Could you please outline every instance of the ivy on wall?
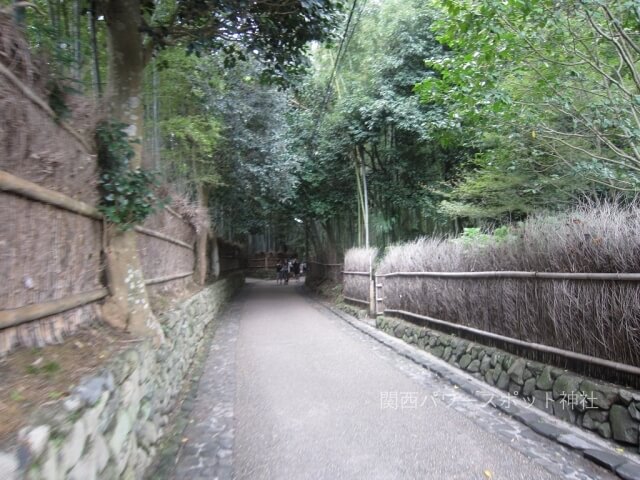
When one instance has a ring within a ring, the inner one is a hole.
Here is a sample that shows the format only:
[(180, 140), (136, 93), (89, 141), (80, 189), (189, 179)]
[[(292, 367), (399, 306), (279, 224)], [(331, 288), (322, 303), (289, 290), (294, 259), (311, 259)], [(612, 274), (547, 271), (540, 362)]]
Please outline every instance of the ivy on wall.
[(165, 200), (158, 198), (154, 191), (157, 184), (156, 174), (141, 168), (131, 169), (130, 162), (135, 154), (125, 129), (126, 125), (119, 122), (109, 121), (102, 121), (96, 129), (96, 141), (98, 149), (98, 161), (102, 171), (98, 182), (102, 193), (99, 209), (110, 223), (115, 224), (122, 231), (128, 230), (141, 223), (156, 210), (164, 205)]

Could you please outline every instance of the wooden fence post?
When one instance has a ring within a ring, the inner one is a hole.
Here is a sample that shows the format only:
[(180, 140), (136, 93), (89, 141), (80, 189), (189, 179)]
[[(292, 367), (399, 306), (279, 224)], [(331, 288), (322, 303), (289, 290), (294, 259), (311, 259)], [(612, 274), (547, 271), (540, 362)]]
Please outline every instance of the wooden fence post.
[(374, 294), (375, 298), (375, 309), (374, 311), (376, 316), (384, 314), (385, 307), (384, 302), (384, 276), (380, 276), (376, 275), (373, 283), (375, 284), (375, 290)]

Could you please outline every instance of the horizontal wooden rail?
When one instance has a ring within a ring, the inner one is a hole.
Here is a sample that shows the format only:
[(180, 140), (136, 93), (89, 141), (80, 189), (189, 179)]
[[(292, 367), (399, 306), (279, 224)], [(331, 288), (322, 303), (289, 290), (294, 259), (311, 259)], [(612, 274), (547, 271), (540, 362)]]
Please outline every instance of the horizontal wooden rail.
[(394, 314), (411, 317), (437, 325), (445, 326), (454, 329), (471, 333), (478, 336), (492, 339), (546, 353), (554, 354), (568, 359), (580, 361), (612, 369), (617, 371), (636, 375), (640, 375), (640, 368), (638, 367), (578, 353), (541, 344), (528, 342), (521, 340), (450, 322), (402, 310), (389, 309), (385, 309), (384, 314)]
[(369, 301), (365, 300), (358, 299), (350, 297), (344, 296), (343, 297), (344, 299), (350, 301), (358, 303), (363, 303), (361, 304), (369, 305)]
[(87, 142), (78, 131), (62, 120), (59, 117), (53, 110), (48, 103), (41, 98), (30, 88), (26, 85), (10, 70), (2, 64), (0, 62), (0, 72), (18, 89), (30, 100), (36, 105), (46, 112), (50, 117), (57, 121), (60, 126), (70, 134), (82, 145), (86, 152), (90, 152), (91, 149)]
[(193, 250), (193, 246), (187, 243), (169, 236), (165, 234), (139, 226), (135, 226), (134, 230), (140, 233), (160, 239), (181, 246), (190, 250)]
[(377, 274), (376, 277), (424, 277), (447, 278), (532, 278), (558, 280), (607, 280), (630, 281), (640, 281), (640, 273), (604, 273), (540, 272), (516, 271), (485, 271), (481, 272), (395, 272), (384, 274)]
[(326, 266), (342, 266), (345, 264), (341, 263), (333, 264), (324, 263), (313, 261), (308, 261), (307, 263), (319, 265)]
[(13, 175), (4, 171), (0, 171), (0, 190), (11, 193), (73, 212), (74, 213), (98, 220), (102, 220), (103, 216), (95, 207), (84, 202), (77, 200), (58, 192), (48, 189), (36, 184)]
[(105, 287), (88, 292), (79, 293), (57, 300), (25, 306), (8, 310), (0, 311), (0, 329), (5, 329), (53, 315), (103, 299), (108, 295), (108, 291)]
[(186, 223), (187, 223), (183, 217), (177, 212), (172, 208), (169, 206), (165, 206), (164, 209), (172, 215), (177, 218), (181, 220)]
[(170, 281), (179, 279), (187, 277), (193, 275), (194, 271), (189, 272), (185, 272), (177, 274), (149, 279), (145, 281), (145, 285), (152, 285), (161, 283), (165, 283)]
[(370, 276), (371, 274), (370, 272), (366, 272), (350, 271), (341, 271), (341, 273), (346, 275), (363, 276)]

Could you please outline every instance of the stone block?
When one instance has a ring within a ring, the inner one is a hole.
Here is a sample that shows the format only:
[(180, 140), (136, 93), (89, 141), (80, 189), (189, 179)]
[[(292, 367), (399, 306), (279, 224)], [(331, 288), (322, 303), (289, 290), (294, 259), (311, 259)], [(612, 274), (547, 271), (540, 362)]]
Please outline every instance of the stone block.
[(584, 414), (582, 421), (582, 427), (589, 430), (595, 430), (599, 427), (602, 422), (606, 421), (606, 419), (602, 419), (602, 416), (598, 413), (602, 411), (594, 410), (587, 410)]
[(155, 444), (159, 436), (158, 430), (153, 422), (145, 422), (137, 429), (137, 435), (139, 443), (142, 447), (148, 450), (153, 444)]
[(503, 356), (502, 365), (504, 370), (508, 371), (512, 365), (515, 360), (514, 356), (513, 356), (509, 354), (504, 354)]
[(4, 477), (8, 480), (17, 480), (19, 472), (19, 464), (18, 460), (15, 455), (8, 453), (0, 452), (0, 471)]
[(462, 369), (466, 369), (471, 362), (472, 361), (472, 357), (468, 354), (463, 354), (459, 361), (460, 366)]
[(82, 455), (85, 446), (87, 435), (86, 429), (83, 420), (79, 420), (75, 422), (70, 433), (66, 438), (60, 450), (60, 462), (62, 471), (67, 472), (78, 462)]
[(480, 371), (483, 375), (487, 373), (487, 371), (489, 371), (491, 367), (491, 356), (487, 355), (484, 355), (481, 360), (480, 367)]
[(621, 442), (637, 445), (638, 443), (638, 423), (632, 418), (627, 409), (621, 405), (613, 405), (610, 410), (609, 421), (611, 425), (612, 433), (614, 439)]
[(536, 387), (541, 390), (551, 390), (553, 386), (553, 379), (551, 373), (552, 367), (548, 366), (545, 366), (540, 374), (537, 379), (536, 383)]
[(534, 406), (551, 414), (553, 414), (554, 403), (552, 392), (540, 390), (534, 390), (533, 395), (534, 402)]
[(467, 370), (468, 372), (475, 373), (479, 372), (480, 368), (480, 360), (476, 359), (470, 362), (467, 368)]
[(110, 458), (110, 454), (108, 446), (105, 439), (102, 435), (99, 434), (94, 437), (91, 448), (93, 456), (95, 460), (97, 473), (100, 474), (104, 470), (108, 463)]
[(53, 445), (49, 445), (44, 455), (44, 459), (41, 465), (41, 473), (42, 479), (47, 480), (61, 480), (64, 478), (64, 474), (61, 474), (59, 470), (59, 458), (58, 451)]
[(502, 372), (502, 368), (501, 364), (496, 364), (495, 368), (493, 370), (493, 377), (494, 383), (497, 382), (499, 377)]
[(624, 480), (635, 480), (640, 479), (640, 465), (632, 462), (628, 462), (618, 466), (617, 465), (615, 472), (619, 476)]
[(509, 385), (509, 376), (506, 371), (502, 371), (499, 376), (496, 382), (497, 389), (498, 388), (502, 390), (507, 390), (507, 389)]
[(118, 412), (116, 424), (113, 432), (108, 442), (112, 456), (117, 459), (122, 452), (132, 427), (132, 422), (127, 412), (122, 410)]
[(522, 396), (521, 395), (521, 391), (522, 387), (516, 383), (512, 381), (510, 381), (508, 387), (508, 392), (512, 395), (518, 397)]
[(570, 433), (561, 435), (557, 438), (557, 441), (573, 449), (584, 450), (594, 448), (594, 444), (574, 434)]
[(81, 458), (78, 463), (74, 466), (68, 474), (68, 480), (95, 480), (97, 477), (97, 471), (95, 459), (91, 453), (89, 453)]
[(604, 422), (599, 425), (596, 429), (597, 433), (601, 436), (606, 439), (608, 439), (612, 438), (612, 432), (610, 423), (606, 422)]
[(571, 424), (575, 424), (578, 410), (575, 406), (568, 402), (559, 400), (555, 402), (554, 409), (554, 415), (559, 418)]
[(532, 361), (527, 361), (526, 363), (527, 367), (532, 373), (535, 377), (539, 376), (542, 372), (545, 366), (545, 365), (538, 362)]
[(536, 379), (532, 377), (525, 381), (522, 390), (522, 396), (525, 397), (530, 397), (532, 396), (536, 386)]
[(30, 456), (36, 459), (41, 456), (45, 449), (50, 436), (51, 428), (47, 425), (41, 425), (31, 429), (27, 428), (22, 430), (19, 435), (19, 441), (27, 447), (30, 453)]
[(560, 375), (554, 382), (553, 387), (553, 395), (554, 399), (566, 399), (570, 395), (574, 395), (579, 394), (580, 390), (580, 385), (583, 378), (568, 374)]
[(83, 415), (83, 419), (89, 438), (93, 438), (96, 433), (100, 431), (100, 417), (105, 409), (110, 395), (108, 391), (104, 391), (102, 394), (100, 399), (93, 407), (86, 410)]
[(608, 409), (619, 399), (619, 389), (611, 385), (601, 384), (588, 379), (586, 379), (581, 383), (581, 388), (588, 400), (593, 405), (602, 409)]
[(612, 453), (597, 449), (588, 449), (584, 451), (584, 456), (588, 459), (593, 461), (597, 464), (603, 467), (613, 471), (619, 466), (627, 462), (626, 461), (625, 457)]
[(498, 365), (502, 366), (502, 354), (498, 352), (495, 352), (492, 356), (491, 362), (491, 366), (495, 368)]
[(524, 385), (524, 373), (526, 366), (526, 361), (521, 358), (517, 358), (511, 364), (507, 371), (507, 372), (510, 377), (511, 381), (519, 385)]
[(487, 383), (492, 386), (496, 385), (495, 384), (495, 380), (494, 382), (493, 375), (494, 371), (492, 370), (488, 370), (486, 373), (484, 378), (486, 382)]
[(452, 353), (452, 349), (451, 346), (446, 346), (444, 350), (443, 356), (443, 360), (448, 361), (451, 357)]
[(634, 402), (629, 404), (628, 409), (629, 413), (633, 419), (640, 421), (640, 406), (638, 403)]

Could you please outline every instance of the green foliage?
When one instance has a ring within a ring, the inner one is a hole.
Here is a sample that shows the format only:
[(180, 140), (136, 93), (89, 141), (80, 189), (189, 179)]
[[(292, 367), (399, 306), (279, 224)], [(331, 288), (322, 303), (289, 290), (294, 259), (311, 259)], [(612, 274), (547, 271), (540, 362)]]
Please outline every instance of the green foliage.
[(105, 216), (108, 221), (117, 225), (120, 230), (126, 231), (141, 223), (161, 205), (152, 188), (156, 183), (155, 174), (139, 169), (133, 170), (122, 170), (112, 173), (102, 173), (99, 183), (103, 193), (102, 199), (99, 209)]
[(462, 234), (453, 241), (462, 245), (467, 248), (481, 248), (503, 244), (514, 240), (518, 238), (518, 231), (516, 225), (505, 225), (489, 230), (484, 230), (478, 227), (465, 227)]
[(26, 370), (28, 374), (35, 374), (33, 375), (42, 374), (48, 376), (52, 376), (60, 371), (61, 367), (59, 363), (55, 361), (49, 361), (41, 366), (31, 365), (27, 366)]
[(341, 0), (287, 0), (276, 2), (251, 2), (232, 0), (186, 0), (179, 2), (160, 2), (149, 11), (150, 26), (149, 30), (150, 38), (162, 47), (168, 38), (185, 42), (188, 52), (201, 56), (214, 52), (222, 54), (224, 68), (233, 68), (237, 62), (256, 56), (260, 59), (259, 79), (285, 86), (298, 74), (305, 69), (306, 63), (304, 56), (309, 42), (323, 40), (332, 34), (339, 13), (345, 5)]
[(99, 208), (108, 221), (118, 226), (119, 230), (126, 231), (141, 223), (161, 205), (153, 190), (153, 186), (157, 184), (156, 179), (156, 174), (146, 171), (140, 168), (130, 169), (129, 163), (135, 153), (131, 146), (123, 124), (116, 122), (107, 122), (100, 123), (96, 131), (96, 137), (98, 148), (98, 160), (102, 170), (99, 181), (102, 194), (101, 201)]
[(334, 50), (319, 48), (314, 52), (315, 75), (306, 78), (296, 94), (296, 106), (289, 117), (290, 136), (294, 138), (293, 146), (301, 159), (297, 206), (301, 217), (318, 219), (326, 229), (338, 229), (338, 237), (347, 248), (363, 242), (363, 223), (360, 173), (356, 174), (356, 167), (364, 162), (370, 213), (370, 232), (373, 244), (379, 246), (433, 231), (437, 228), (448, 229), (447, 220), (436, 207), (440, 194), (427, 187), (448, 178), (462, 157), (459, 141), (443, 142), (424, 127), (446, 121), (446, 112), (442, 106), (421, 104), (413, 91), (414, 84), (434, 72), (424, 64), (424, 58), (443, 55), (442, 49), (428, 28), (433, 16), (422, 2), (393, 0), (369, 5), (356, 12), (358, 25), (338, 66), (333, 86), (327, 87), (336, 59)]
[(448, 50), (447, 55), (428, 57), (427, 64), (438, 74), (425, 77), (416, 88), (424, 104), (446, 106), (449, 114), (444, 122), (436, 125), (436, 133), (459, 139), (483, 155), (461, 171), (462, 180), (452, 186), (453, 199), (447, 199), (442, 208), (449, 215), (479, 218), (503, 218), (513, 213), (526, 214), (542, 206), (562, 204), (579, 193), (600, 194), (608, 189), (635, 189), (638, 185), (640, 133), (638, 94), (640, 90), (638, 71), (640, 56), (635, 40), (640, 22), (639, 14), (624, 0), (502, 1), (439, 0), (432, 2), (439, 10), (433, 29)]

